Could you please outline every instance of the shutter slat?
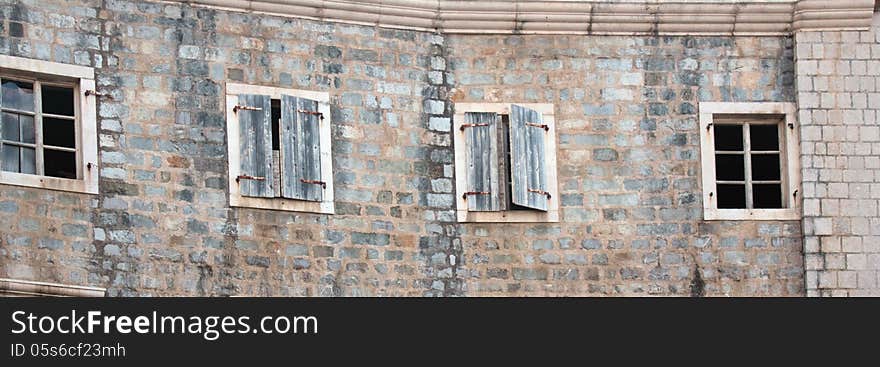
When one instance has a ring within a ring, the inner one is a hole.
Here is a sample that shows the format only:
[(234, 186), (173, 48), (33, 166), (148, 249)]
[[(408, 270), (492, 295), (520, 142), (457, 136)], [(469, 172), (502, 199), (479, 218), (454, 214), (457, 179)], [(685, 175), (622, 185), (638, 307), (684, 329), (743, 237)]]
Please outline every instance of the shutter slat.
[(499, 174), (497, 134), (497, 129), (499, 122), (499, 116), (494, 113), (465, 113), (465, 123), (471, 126), (465, 128), (468, 172), (467, 178), (468, 184), (466, 198), (469, 211), (501, 211), (501, 205), (499, 193)]
[[(234, 112), (238, 115), (240, 148), (240, 175), (252, 177), (239, 179), (240, 194), (244, 196), (257, 197), (274, 197), (273, 184), (273, 165), (271, 152), (272, 144), (271, 113), (271, 100), (269, 96), (263, 95), (247, 95), (243, 94), (238, 96), (238, 105), (243, 106), (259, 108), (259, 110), (253, 109), (240, 109)], [(261, 180), (251, 178), (262, 178)]]
[(318, 101), (282, 95), (281, 134), (282, 176), (282, 196), (288, 198), (313, 201), (322, 201), (324, 185), (316, 183), (324, 181), (321, 175), (320, 136), (320, 126), (322, 122), (319, 115), (301, 112), (303, 111), (318, 112)]
[(544, 135), (546, 131), (542, 128), (534, 125), (543, 125), (543, 118), (537, 111), (517, 105), (511, 105), (509, 133), (510, 137), (512, 202), (517, 205), (540, 210), (547, 210), (548, 199), (545, 192), (551, 191), (547, 188), (546, 181)]

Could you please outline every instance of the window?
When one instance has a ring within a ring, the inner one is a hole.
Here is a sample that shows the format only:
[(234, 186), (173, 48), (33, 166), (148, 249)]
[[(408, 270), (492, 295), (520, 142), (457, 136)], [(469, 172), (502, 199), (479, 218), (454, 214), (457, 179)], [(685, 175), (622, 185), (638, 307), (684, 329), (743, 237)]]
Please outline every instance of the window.
[(325, 92), (316, 92), (229, 83), (227, 87), (227, 124), (229, 165), (230, 205), (235, 206), (332, 214), (334, 210), (331, 152), (329, 94)]
[(556, 172), (556, 146), (553, 104), (457, 103), (454, 121), (454, 129), (457, 211), (457, 217), (459, 222), (558, 222), (558, 196)]
[(703, 189), (704, 220), (730, 220), (745, 219), (768, 220), (794, 220), (799, 218), (799, 190), (800, 178), (795, 107), (792, 103), (700, 103), (702, 177)]
[(97, 194), (98, 187), (96, 116), (96, 96), (93, 69), (86, 67), (0, 55), (0, 160), (0, 183), (7, 184)]

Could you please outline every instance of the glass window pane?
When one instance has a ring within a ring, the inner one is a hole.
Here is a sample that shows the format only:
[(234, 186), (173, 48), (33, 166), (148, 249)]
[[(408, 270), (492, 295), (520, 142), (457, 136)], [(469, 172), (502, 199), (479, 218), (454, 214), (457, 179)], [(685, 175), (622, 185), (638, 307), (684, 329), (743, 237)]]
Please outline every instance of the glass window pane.
[(743, 125), (714, 125), (714, 130), (715, 150), (735, 151), (743, 151)]
[(4, 112), (2, 115), (2, 137), (4, 140), (17, 141), (21, 141), (20, 134), (20, 128), (18, 116), (17, 114), (10, 113)]
[(10, 80), (2, 80), (2, 99), (1, 103), (3, 108), (9, 108), (27, 111), (34, 111), (34, 107), (33, 84), (29, 82), (25, 82)]
[(752, 168), (752, 180), (780, 180), (780, 159), (779, 154), (754, 154), (751, 156)]
[(43, 120), (43, 139), (44, 145), (58, 146), (62, 147), (75, 148), (75, 128), (74, 121), (68, 120), (44, 117)]
[(716, 154), (716, 179), (724, 181), (745, 181), (744, 155), (738, 154)]
[(44, 149), (44, 175), (49, 176), (74, 179), (77, 179), (76, 170), (76, 154), (73, 152), (60, 151), (48, 149)]
[(783, 208), (782, 201), (782, 192), (780, 184), (755, 184), (753, 187), (753, 192), (754, 208)]
[(21, 150), (21, 173), (34, 174), (36, 173), (36, 164), (35, 149), (22, 147)]
[(44, 113), (70, 116), (74, 116), (74, 96), (72, 88), (43, 85), (41, 89), (42, 99), (42, 110)]
[(4, 144), (2, 147), (2, 170), (10, 172), (20, 172), (20, 148), (16, 146), (8, 145)]
[(35, 134), (34, 117), (26, 115), (18, 115), (19, 120), (20, 124), (21, 141), (26, 143), (35, 144)]
[(748, 126), (750, 127), (750, 143), (752, 151), (769, 150), (779, 150), (778, 125), (753, 125)]
[(719, 209), (742, 209), (746, 208), (746, 203), (745, 184), (719, 184), (717, 187), (717, 201)]

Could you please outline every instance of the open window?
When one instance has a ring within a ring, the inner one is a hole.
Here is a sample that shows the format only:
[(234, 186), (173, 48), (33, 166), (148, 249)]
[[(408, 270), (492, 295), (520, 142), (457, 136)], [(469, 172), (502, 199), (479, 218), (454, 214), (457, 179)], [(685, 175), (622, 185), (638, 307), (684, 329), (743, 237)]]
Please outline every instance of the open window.
[(227, 87), (227, 123), (229, 158), (230, 205), (236, 206), (333, 214), (334, 209), (331, 153), (329, 97), (328, 93), (236, 84), (229, 83)]
[(558, 205), (556, 171), (556, 146), (553, 105), (548, 104), (458, 103), (456, 107), (454, 130), (456, 164), (457, 214), (459, 222), (558, 222)]
[(98, 185), (96, 114), (96, 96), (93, 68), (0, 55), (0, 133), (0, 183), (67, 191), (98, 194)]
[(800, 176), (798, 152), (797, 128), (794, 105), (787, 103), (700, 103), (701, 146), (704, 216), (705, 220), (732, 220), (743, 219), (766, 220), (794, 220), (800, 217), (800, 199), (799, 194)]

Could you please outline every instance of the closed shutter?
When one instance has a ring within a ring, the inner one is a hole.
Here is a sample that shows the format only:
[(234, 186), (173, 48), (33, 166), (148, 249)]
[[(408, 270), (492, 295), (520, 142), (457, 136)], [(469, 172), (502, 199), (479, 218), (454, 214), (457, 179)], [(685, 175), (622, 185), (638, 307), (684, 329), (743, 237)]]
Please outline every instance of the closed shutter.
[(240, 174), (237, 178), (242, 196), (271, 198), (275, 196), (272, 185), (273, 181), (272, 156), (271, 101), (270, 97), (265, 95), (249, 95), (243, 94), (238, 96), (238, 104), (235, 109), (239, 124), (240, 162)]
[(322, 201), (326, 185), (321, 175), (320, 124), (324, 123), (318, 109), (318, 101), (283, 95), (281, 101), (281, 122), (280, 126), (282, 173), (281, 185), (282, 189), (282, 196), (287, 198), (312, 201)]
[(546, 211), (550, 194), (546, 182), (545, 154), (544, 137), (548, 132), (548, 127), (543, 122), (542, 115), (531, 109), (516, 105), (511, 105), (509, 134), (510, 138), (512, 202), (517, 205)]
[(464, 195), (467, 202), (469, 211), (501, 211), (502, 204), (499, 193), (499, 180), (500, 176), (499, 161), (498, 128), (501, 119), (497, 113), (465, 113), (465, 126), (464, 124), (467, 162), (467, 191)]

